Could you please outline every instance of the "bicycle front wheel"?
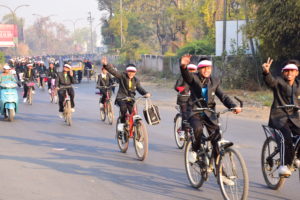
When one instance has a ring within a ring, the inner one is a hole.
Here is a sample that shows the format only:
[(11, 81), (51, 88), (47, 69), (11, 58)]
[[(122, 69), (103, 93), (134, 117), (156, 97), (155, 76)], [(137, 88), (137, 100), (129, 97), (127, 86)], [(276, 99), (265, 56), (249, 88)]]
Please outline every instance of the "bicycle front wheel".
[(129, 141), (129, 137), (127, 132), (126, 131), (120, 132), (122, 131), (118, 131), (118, 125), (120, 122), (120, 118), (118, 118), (116, 125), (116, 135), (118, 146), (120, 150), (122, 153), (126, 153), (128, 149)]
[(184, 156), (185, 166), (186, 173), (189, 181), (193, 188), (200, 188), (203, 184), (205, 180), (203, 174), (204, 173), (201, 167), (200, 166), (200, 161), (198, 160), (195, 162), (191, 162), (189, 158), (191, 153), (192, 153), (192, 142), (193, 141), (189, 140), (186, 145), (185, 150)]
[(103, 121), (105, 121), (106, 117), (106, 110), (105, 112), (106, 108), (104, 107), (108, 105), (103, 105), (102, 109), (101, 107), (100, 110), (100, 119)]
[(219, 157), (218, 170), (218, 180), (223, 197), (228, 200), (243, 200), (247, 199), (248, 195), (249, 184), (248, 173), (245, 162), (239, 152), (238, 152), (232, 148), (226, 148), (224, 154)]
[(32, 99), (33, 97), (32, 92), (32, 88), (29, 88), (28, 91), (28, 95), (27, 96), (28, 100), (27, 100), (29, 105), (32, 105)]
[(143, 121), (138, 121), (135, 127), (134, 140), (134, 146), (136, 154), (138, 158), (138, 160), (142, 161), (147, 157), (148, 153), (148, 135), (147, 130), (145, 126), (142, 122)]
[(72, 124), (72, 117), (71, 106), (71, 102), (69, 101), (66, 102), (65, 110), (66, 124), (69, 126), (73, 125)]
[(182, 130), (182, 117), (179, 113), (175, 118), (174, 130), (175, 142), (178, 148), (181, 149), (184, 147), (185, 141), (186, 140), (181, 140), (180, 138), (180, 134)]
[(110, 125), (112, 125), (114, 120), (114, 116), (112, 103), (110, 100), (107, 104), (107, 111), (108, 121)]
[(269, 137), (264, 143), (263, 145), (261, 157), (261, 164), (263, 176), (266, 183), (268, 187), (274, 190), (278, 190), (284, 183), (285, 182), (285, 178), (279, 176), (278, 169), (279, 168), (281, 163), (280, 156), (280, 149), (277, 143), (273, 138)]

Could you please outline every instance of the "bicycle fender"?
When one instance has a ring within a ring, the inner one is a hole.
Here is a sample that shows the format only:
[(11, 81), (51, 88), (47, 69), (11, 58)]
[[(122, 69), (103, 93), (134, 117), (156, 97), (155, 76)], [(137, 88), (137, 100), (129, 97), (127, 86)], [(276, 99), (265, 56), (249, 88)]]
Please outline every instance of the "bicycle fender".
[(15, 103), (6, 103), (5, 106), (6, 109), (15, 109), (16, 108)]

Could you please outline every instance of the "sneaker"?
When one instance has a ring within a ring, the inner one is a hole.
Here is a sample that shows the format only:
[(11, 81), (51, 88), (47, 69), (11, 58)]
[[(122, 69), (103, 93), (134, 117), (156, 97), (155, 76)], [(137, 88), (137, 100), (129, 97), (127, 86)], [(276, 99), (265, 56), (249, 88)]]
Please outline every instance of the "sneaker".
[(117, 127), (118, 132), (123, 132), (124, 130), (124, 123), (119, 123)]
[(27, 98), (23, 98), (23, 102), (26, 103), (27, 102)]
[(185, 136), (184, 131), (180, 131), (179, 133), (179, 137), (180, 141), (181, 141), (185, 140)]
[(136, 145), (139, 149), (143, 149), (143, 146), (142, 142), (138, 141), (136, 141)]
[(51, 94), (51, 89), (48, 89), (49, 94)]
[(35, 94), (35, 92), (36, 91), (32, 90), (32, 94)]
[(227, 176), (223, 176), (222, 174), (222, 180), (224, 184), (230, 186), (234, 186), (235, 185), (234, 181), (233, 181), (229, 178)]
[(195, 163), (197, 160), (197, 153), (193, 151), (191, 151), (190, 153), (189, 151), (188, 158), (189, 162), (191, 163)]
[(75, 110), (74, 108), (73, 108), (71, 108), (71, 112), (73, 112), (74, 114)]
[(280, 176), (282, 176), (287, 177), (291, 175), (291, 172), (289, 168), (285, 165), (281, 165), (278, 170)]
[(63, 112), (59, 112), (59, 116), (62, 120), (63, 116)]

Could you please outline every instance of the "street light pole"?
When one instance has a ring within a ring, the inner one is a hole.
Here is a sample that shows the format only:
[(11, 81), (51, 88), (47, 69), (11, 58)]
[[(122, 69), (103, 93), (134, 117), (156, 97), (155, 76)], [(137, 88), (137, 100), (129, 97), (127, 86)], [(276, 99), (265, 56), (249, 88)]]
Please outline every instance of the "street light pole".
[(120, 36), (121, 42), (120, 40), (121, 44), (121, 49), (123, 46), (123, 5), (122, 0), (120, 0)]
[(90, 24), (91, 34), (91, 52), (93, 55), (93, 29), (92, 25), (94, 18), (92, 18), (91, 12), (88, 12), (89, 15), (88, 20)]
[[(16, 13), (17, 9), (21, 8), (22, 7), (26, 7), (31, 6), (26, 4), (20, 5), (18, 6), (13, 9), (12, 9), (9, 7), (5, 5), (1, 4), (0, 3), (0, 7), (3, 7), (9, 9), (12, 15), (13, 20), (13, 24), (18, 27), (18, 25), (16, 21)], [(17, 53), (18, 45), (17, 43), (19, 42), (15, 41), (14, 40), (15, 46), (15, 55), (19, 54)]]

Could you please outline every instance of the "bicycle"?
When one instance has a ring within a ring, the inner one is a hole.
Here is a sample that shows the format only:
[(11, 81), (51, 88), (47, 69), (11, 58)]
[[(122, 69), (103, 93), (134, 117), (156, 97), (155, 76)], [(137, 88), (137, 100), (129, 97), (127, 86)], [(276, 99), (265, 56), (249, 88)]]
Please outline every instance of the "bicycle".
[(30, 82), (26, 83), (26, 84), (28, 88), (27, 95), (27, 103), (30, 105), (32, 105), (33, 99), (33, 90), (35, 83), (33, 82)]
[(63, 117), (67, 125), (70, 126), (72, 125), (72, 113), (71, 102), (70, 97), (67, 90), (66, 89), (73, 87), (71, 86), (63, 86), (58, 89), (60, 90), (65, 90), (65, 95), (63, 105)]
[[(278, 171), (277, 171), (281, 164), (281, 154), (282, 148), (280, 144), (284, 139), (280, 130), (272, 128), (266, 125), (262, 125), (266, 138), (262, 148), (261, 159), (261, 164), (263, 176), (266, 183), (268, 187), (274, 190), (277, 190), (283, 186), (287, 177), (281, 176), (279, 175)], [(290, 170), (295, 172), (297, 168), (299, 172), (299, 180), (300, 178), (300, 158), (298, 157), (298, 153), (300, 156), (300, 136), (296, 135), (296, 136), (292, 135), (293, 141), (293, 151), (295, 154)], [(294, 105), (286, 105), (284, 106), (278, 106), (277, 109), (294, 109), (299, 110), (300, 108)]]
[(53, 103), (57, 104), (58, 102), (57, 87), (56, 89), (55, 82), (56, 80), (55, 79), (51, 79), (51, 89), (50, 87), (51, 91), (50, 96), (51, 103)]
[[(101, 86), (97, 88), (101, 89), (101, 88), (106, 90), (106, 98), (104, 102), (102, 110), (100, 107), (100, 119), (103, 121), (105, 121), (107, 116), (109, 124), (112, 125), (114, 120), (114, 116), (112, 100), (111, 101), (110, 91), (112, 87), (115, 87), (115, 85), (110, 85), (112, 86)], [(100, 91), (99, 93), (96, 93), (100, 95), (101, 95)]]
[(148, 152), (148, 135), (147, 130), (144, 124), (140, 115), (138, 115), (137, 104), (141, 99), (145, 98), (147, 98), (143, 96), (136, 99), (127, 97), (121, 100), (134, 101), (133, 109), (131, 114), (126, 113), (126, 122), (124, 127), (124, 131), (118, 131), (118, 129), (120, 122), (120, 116), (117, 120), (116, 127), (116, 136), (119, 148), (122, 153), (126, 153), (128, 149), (129, 143), (129, 139), (133, 137), (133, 143), (134, 147), (138, 160), (142, 161), (146, 159)]
[[(245, 162), (243, 158), (239, 152), (233, 148), (234, 143), (223, 139), (223, 134), (219, 123), (220, 131), (207, 136), (202, 133), (200, 148), (196, 153), (197, 154), (197, 158), (194, 163), (189, 160), (189, 155), (192, 151), (192, 145), (195, 141), (193, 130), (189, 123), (185, 124), (190, 135), (185, 148), (185, 167), (189, 182), (195, 188), (199, 188), (203, 185), (204, 181), (207, 181), (211, 172), (217, 179), (223, 197), (228, 200), (237, 199), (247, 199), (249, 186), (248, 174)], [(198, 108), (192, 111), (195, 114), (199, 114), (208, 111), (217, 115), (218, 120), (221, 115), (234, 109), (227, 109), (222, 112), (217, 112), (210, 108)], [(212, 141), (216, 141), (217, 137), (218, 139), (216, 147), (212, 145)], [(235, 97), (240, 103), (241, 108), (243, 105), (242, 101)]]
[(86, 70), (87, 76), (86, 74), (87, 78), (88, 83), (91, 79), (91, 73), (92, 69), (87, 68)]
[(45, 89), (45, 84), (47, 83), (48, 79), (46, 76), (46, 74), (40, 74), (40, 87), (42, 87), (43, 92)]

